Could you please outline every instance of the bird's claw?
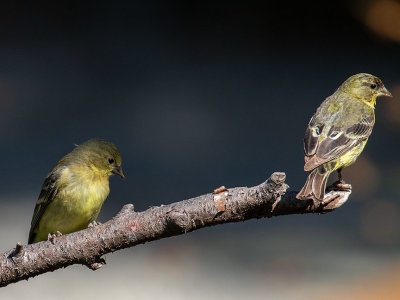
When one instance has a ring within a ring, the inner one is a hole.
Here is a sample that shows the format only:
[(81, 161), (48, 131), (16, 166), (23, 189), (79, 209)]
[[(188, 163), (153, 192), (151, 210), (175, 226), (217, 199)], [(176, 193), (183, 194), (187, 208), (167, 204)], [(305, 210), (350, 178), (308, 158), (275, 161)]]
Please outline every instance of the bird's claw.
[(332, 194), (334, 195), (328, 195), (320, 202), (320, 206), (323, 207), (327, 205), (331, 202), (338, 198), (340, 196), (336, 194)]
[(55, 239), (62, 236), (62, 233), (60, 231), (56, 231), (55, 235), (54, 233), (49, 233), (48, 236), (48, 241), (49, 241), (54, 244)]
[(339, 190), (351, 190), (352, 188), (351, 184), (348, 184), (344, 182), (343, 183), (339, 183), (336, 185)]
[(95, 220), (93, 221), (90, 223), (89, 222), (88, 228), (92, 228), (96, 226), (101, 225), (101, 222), (99, 222)]

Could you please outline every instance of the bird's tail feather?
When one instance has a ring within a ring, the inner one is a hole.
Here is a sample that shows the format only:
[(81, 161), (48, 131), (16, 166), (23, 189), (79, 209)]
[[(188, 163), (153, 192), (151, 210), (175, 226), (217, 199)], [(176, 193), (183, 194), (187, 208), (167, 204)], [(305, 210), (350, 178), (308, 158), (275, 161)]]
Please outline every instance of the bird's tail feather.
[(317, 168), (310, 172), (310, 173), (305, 184), (299, 193), (297, 194), (296, 198), (305, 200), (306, 199), (315, 199), (321, 201), (324, 199), (326, 186), (328, 177), (330, 173), (328, 172), (321, 174), (318, 172), (318, 168)]

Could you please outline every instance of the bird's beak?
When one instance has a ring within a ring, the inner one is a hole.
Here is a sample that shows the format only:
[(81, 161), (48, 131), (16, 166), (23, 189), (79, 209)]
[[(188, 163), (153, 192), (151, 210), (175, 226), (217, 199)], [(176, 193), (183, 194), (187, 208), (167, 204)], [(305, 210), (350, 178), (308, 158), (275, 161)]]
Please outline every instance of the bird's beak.
[(116, 174), (123, 178), (125, 178), (125, 176), (123, 172), (121, 167), (119, 166), (115, 166), (112, 171), (112, 173)]
[(382, 96), (393, 97), (391, 93), (388, 91), (386, 87), (384, 87), (380, 89), (379, 92), (379, 96)]

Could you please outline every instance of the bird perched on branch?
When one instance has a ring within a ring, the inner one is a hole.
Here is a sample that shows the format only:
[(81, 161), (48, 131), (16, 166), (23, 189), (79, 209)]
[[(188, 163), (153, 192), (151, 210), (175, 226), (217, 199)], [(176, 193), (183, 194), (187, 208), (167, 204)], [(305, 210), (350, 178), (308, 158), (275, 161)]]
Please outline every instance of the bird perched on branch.
[(312, 199), (321, 201), (324, 199), (327, 180), (330, 174), (336, 170), (338, 173), (339, 179), (338, 183), (343, 184), (341, 173), (342, 169), (354, 163), (357, 158), (361, 153), (372, 131), (375, 120), (375, 116), (374, 112), (377, 96), (387, 96), (392, 97), (391, 93), (387, 90), (380, 79), (372, 75), (364, 73), (360, 73), (352, 76), (345, 81), (332, 95), (325, 99), (311, 119), (306, 130), (304, 138), (304, 145), (305, 161), (304, 170), (310, 173), (304, 186), (297, 195), (297, 199)]
[(125, 177), (121, 168), (121, 156), (119, 151), (112, 143), (99, 139), (92, 139), (80, 145), (61, 159), (47, 176), (42, 186), (42, 189), (36, 204), (31, 222), (31, 226), (28, 243), (33, 243), (48, 239), (48, 233), (55, 234), (56, 232), (69, 233), (80, 230), (85, 228), (98, 217), (102, 205), (109, 193), (109, 177), (113, 174), (117, 174), (123, 178)]

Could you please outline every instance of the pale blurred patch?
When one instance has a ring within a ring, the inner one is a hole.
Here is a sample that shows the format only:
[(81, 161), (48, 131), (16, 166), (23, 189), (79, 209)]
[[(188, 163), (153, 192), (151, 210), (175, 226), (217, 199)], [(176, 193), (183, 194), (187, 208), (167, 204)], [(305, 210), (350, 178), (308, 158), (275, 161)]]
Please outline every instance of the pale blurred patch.
[(374, 32), (380, 36), (393, 41), (400, 42), (400, 2), (393, 0), (375, 0), (371, 1), (357, 1), (357, 10), (362, 12), (360, 15), (364, 23)]
[(346, 182), (352, 184), (353, 192), (360, 197), (352, 197), (351, 201), (356, 200), (360, 200), (364, 201), (369, 199), (364, 196), (370, 195), (377, 190), (380, 184), (380, 172), (377, 164), (376, 164), (363, 153), (357, 160), (354, 164), (347, 168), (345, 168), (342, 172), (343, 177)]
[(394, 244), (399, 244), (400, 228), (400, 204), (383, 199), (375, 198), (374, 202), (364, 205), (359, 216), (359, 230), (363, 238), (372, 243), (377, 244), (389, 245)]
[[(34, 194), (27, 194), (16, 197), (14, 196), (0, 195), (0, 239), (1, 243), (0, 251), (2, 252), (10, 249), (15, 246), (17, 242), (27, 243), (27, 242), (31, 219), (37, 196)], [(27, 205), (25, 201), (27, 199), (33, 199), (31, 205)]]
[(313, 299), (326, 300), (348, 299), (355, 300), (375, 300), (379, 299), (390, 300), (398, 300), (400, 293), (400, 262), (397, 261), (385, 269), (377, 272), (368, 278), (360, 278), (346, 283), (339, 286), (333, 284), (330, 288)]
[(385, 102), (385, 108), (386, 118), (391, 124), (397, 126), (395, 127), (400, 127), (400, 85), (398, 85), (393, 88), (391, 88), (391, 92), (393, 96), (393, 101), (389, 101)]

